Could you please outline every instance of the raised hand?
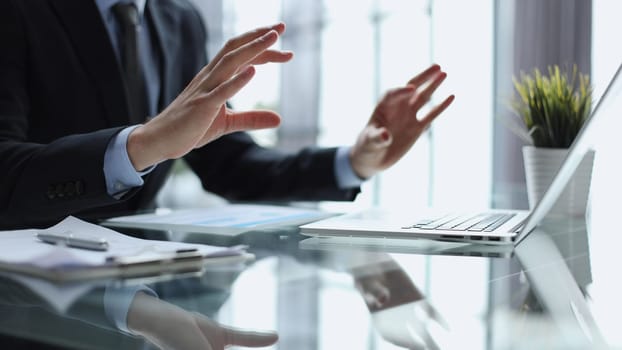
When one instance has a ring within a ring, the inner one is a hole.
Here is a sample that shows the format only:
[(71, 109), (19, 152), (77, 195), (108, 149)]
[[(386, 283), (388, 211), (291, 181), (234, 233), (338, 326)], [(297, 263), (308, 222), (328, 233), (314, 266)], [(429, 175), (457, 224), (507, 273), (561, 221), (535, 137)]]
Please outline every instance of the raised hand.
[(178, 158), (193, 150), (225, 134), (237, 131), (268, 128), (279, 126), (280, 118), (275, 112), (255, 110), (240, 112), (234, 112), (227, 109), (225, 103), (251, 80), (255, 72), (254, 65), (272, 62), (286, 62), (292, 58), (292, 53), (268, 49), (274, 44), (285, 29), (284, 24), (280, 23), (274, 26), (259, 28), (230, 39), (210, 63), (203, 68), (175, 100), (160, 114), (145, 124), (135, 129), (130, 135), (128, 141), (128, 153), (135, 168), (141, 170), (164, 160)]
[(387, 92), (376, 107), (368, 123), (359, 135), (350, 153), (350, 159), (354, 172), (362, 178), (368, 178), (380, 171), (387, 169), (398, 161), (411, 147), (437, 116), (443, 112), (454, 100), (454, 96), (450, 95), (439, 104), (435, 106), (424, 116), (419, 116), (420, 109), (428, 102), (434, 92), (446, 78), (446, 73), (441, 71), (439, 65), (432, 65), (424, 71), (410, 80), (406, 86), (393, 89)]

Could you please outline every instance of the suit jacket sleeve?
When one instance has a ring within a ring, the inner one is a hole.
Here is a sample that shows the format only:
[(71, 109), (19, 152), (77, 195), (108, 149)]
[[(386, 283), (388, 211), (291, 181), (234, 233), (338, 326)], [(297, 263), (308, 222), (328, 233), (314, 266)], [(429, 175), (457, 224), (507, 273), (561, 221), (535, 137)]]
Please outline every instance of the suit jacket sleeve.
[(305, 148), (298, 152), (288, 153), (262, 147), (253, 142), (247, 133), (235, 133), (223, 137), (187, 155), (186, 159), (194, 171), (199, 175), (204, 189), (218, 194), (232, 200), (252, 201), (257, 200), (285, 201), (294, 200), (353, 200), (359, 192), (359, 188), (339, 189), (336, 182), (334, 164), (336, 148)]

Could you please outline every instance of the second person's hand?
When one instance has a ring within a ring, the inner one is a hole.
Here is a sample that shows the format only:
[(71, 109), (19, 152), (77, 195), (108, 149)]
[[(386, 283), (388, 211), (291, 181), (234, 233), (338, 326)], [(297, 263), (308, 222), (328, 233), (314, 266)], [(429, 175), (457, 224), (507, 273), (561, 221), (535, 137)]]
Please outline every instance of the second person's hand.
[(420, 110), (430, 99), (434, 92), (446, 78), (446, 73), (442, 71), (438, 65), (432, 65), (409, 81), (405, 86), (388, 91), (377, 105), (366, 127), (362, 130), (350, 152), (350, 159), (354, 172), (362, 178), (366, 179), (396, 163), (412, 146), (438, 115), (442, 113), (454, 100), (454, 96), (450, 95), (424, 115), (420, 116)]

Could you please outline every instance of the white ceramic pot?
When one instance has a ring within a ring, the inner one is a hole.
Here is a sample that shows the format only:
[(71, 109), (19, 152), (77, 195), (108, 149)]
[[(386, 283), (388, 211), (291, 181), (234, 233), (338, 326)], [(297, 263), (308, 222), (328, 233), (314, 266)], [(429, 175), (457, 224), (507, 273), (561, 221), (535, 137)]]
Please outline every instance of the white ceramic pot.
[[(569, 149), (551, 148), (540, 148), (532, 146), (523, 146), (523, 154), (528, 198), (530, 209), (533, 209), (542, 197), (549, 186), (565, 158)], [(581, 216), (585, 215), (588, 199), (595, 152), (591, 149), (585, 156), (554, 206), (550, 210), (549, 214), (558, 216), (562, 215), (567, 216)]]

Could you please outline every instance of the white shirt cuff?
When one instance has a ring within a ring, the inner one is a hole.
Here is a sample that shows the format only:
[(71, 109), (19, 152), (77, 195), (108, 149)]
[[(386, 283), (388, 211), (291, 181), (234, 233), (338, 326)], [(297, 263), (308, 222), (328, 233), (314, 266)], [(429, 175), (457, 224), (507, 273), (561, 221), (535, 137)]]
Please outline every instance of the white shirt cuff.
[(127, 143), (129, 135), (134, 129), (141, 125), (134, 125), (124, 129), (111, 140), (107, 147), (104, 159), (104, 172), (108, 194), (118, 198), (123, 194), (133, 187), (142, 186), (144, 182), (141, 176), (147, 174), (153, 170), (155, 166), (150, 167), (145, 170), (140, 172), (136, 171), (129, 158), (127, 150)]
[(107, 286), (104, 295), (104, 303), (105, 313), (108, 319), (120, 330), (126, 333), (132, 334), (127, 325), (127, 318), (131, 304), (137, 292), (142, 292), (157, 297), (157, 294), (151, 289), (144, 285), (138, 285), (136, 286), (131, 286), (117, 287)]
[(364, 179), (361, 179), (354, 171), (351, 165), (349, 157), (350, 147), (341, 147), (337, 149), (335, 157), (335, 172), (336, 180), (337, 184), (340, 189), (348, 189), (358, 187), (364, 182)]

